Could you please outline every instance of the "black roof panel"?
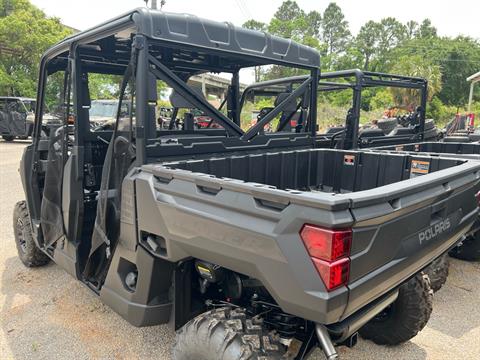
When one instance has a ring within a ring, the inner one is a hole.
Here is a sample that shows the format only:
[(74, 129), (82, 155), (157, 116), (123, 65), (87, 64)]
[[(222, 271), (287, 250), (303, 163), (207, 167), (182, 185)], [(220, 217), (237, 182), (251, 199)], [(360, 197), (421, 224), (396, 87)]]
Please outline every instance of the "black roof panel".
[(282, 38), (262, 32), (243, 28), (226, 22), (219, 22), (203, 19), (193, 15), (164, 12), (143, 8), (137, 10), (138, 14), (134, 16), (134, 20), (139, 26), (139, 31), (152, 38), (178, 43), (242, 54), (252, 55), (277, 62), (284, 62), (297, 65), (311, 67), (320, 67), (320, 57), (318, 51), (289, 39)]
[(67, 50), (71, 43), (93, 41), (114, 31), (121, 31), (128, 28), (136, 29), (136, 32), (143, 34), (150, 38), (167, 42), (173, 44), (186, 45), (244, 56), (253, 56), (263, 63), (273, 63), (312, 68), (320, 66), (320, 54), (314, 49), (291, 40), (278, 37), (262, 32), (247, 29), (225, 22), (219, 22), (203, 19), (193, 15), (163, 12), (146, 8), (138, 8), (87, 30), (75, 34), (67, 38), (46, 52), (45, 57), (50, 57)]

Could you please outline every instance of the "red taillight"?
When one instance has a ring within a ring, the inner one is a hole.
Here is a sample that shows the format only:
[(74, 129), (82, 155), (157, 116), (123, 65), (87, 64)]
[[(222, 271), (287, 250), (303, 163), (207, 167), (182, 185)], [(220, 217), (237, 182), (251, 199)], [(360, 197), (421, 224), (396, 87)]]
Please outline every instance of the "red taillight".
[(305, 224), (300, 232), (300, 235), (313, 262), (321, 278), (329, 291), (346, 284), (349, 278), (350, 262), (349, 256), (351, 247), (352, 235), (351, 229), (331, 230), (312, 225)]
[(477, 202), (477, 206), (479, 206), (480, 208), (480, 191), (476, 193), (475, 197)]
[(352, 236), (351, 230), (336, 230), (326, 229), (307, 224), (302, 227), (300, 235), (310, 255), (310, 256), (327, 261), (332, 261), (349, 255), (350, 251)]
[(344, 285), (348, 282), (349, 276), (350, 260), (346, 258), (341, 259), (332, 263), (318, 259), (312, 257), (313, 262), (324, 283), (328, 290), (332, 290)]

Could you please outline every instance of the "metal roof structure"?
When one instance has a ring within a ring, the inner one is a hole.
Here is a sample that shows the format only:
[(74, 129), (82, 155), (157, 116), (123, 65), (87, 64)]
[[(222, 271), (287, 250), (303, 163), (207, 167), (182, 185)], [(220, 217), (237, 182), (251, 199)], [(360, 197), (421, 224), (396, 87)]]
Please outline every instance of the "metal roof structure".
[(320, 63), (320, 54), (314, 49), (291, 40), (282, 38), (263, 32), (242, 28), (227, 22), (219, 22), (203, 19), (193, 15), (163, 12), (146, 8), (138, 8), (87, 30), (71, 35), (47, 51), (45, 57), (51, 58), (68, 50), (71, 44), (86, 44), (105, 37), (120, 33), (127, 36), (131, 34), (142, 34), (149, 38), (163, 42), (167, 46), (190, 46), (199, 50), (203, 49), (220, 53), (229, 53), (233, 55), (247, 56), (251, 59), (256, 58), (250, 66), (272, 63), (290, 65), (306, 68), (319, 67)]

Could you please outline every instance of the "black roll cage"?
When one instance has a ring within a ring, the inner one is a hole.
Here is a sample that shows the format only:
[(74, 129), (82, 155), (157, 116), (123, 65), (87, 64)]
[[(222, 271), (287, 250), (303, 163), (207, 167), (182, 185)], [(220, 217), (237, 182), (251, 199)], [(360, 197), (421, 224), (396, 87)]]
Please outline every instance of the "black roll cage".
[[(317, 92), (323, 92), (353, 89), (352, 107), (349, 121), (345, 125), (345, 130), (341, 132), (346, 134), (343, 139), (345, 148), (355, 147), (358, 141), (360, 121), (361, 99), (362, 90), (365, 88), (378, 87), (390, 87), (412, 89), (418, 89), (420, 92), (420, 105), (418, 109), (419, 123), (417, 140), (422, 142), (425, 123), (426, 106), (428, 93), (428, 81), (422, 78), (375, 72), (362, 71), (358, 69), (353, 69), (349, 70), (337, 71), (319, 74)], [(303, 75), (265, 81), (256, 83), (249, 86), (243, 92), (240, 103), (240, 109), (251, 95), (267, 96), (276, 95), (287, 90), (291, 89), (292, 84), (304, 82), (310, 77)], [(339, 135), (338, 133), (331, 136)]]
[[(357, 144), (359, 135), (361, 100), (361, 96), (363, 88), (380, 87), (389, 87), (411, 89), (416, 89), (420, 91), (420, 105), (417, 111), (419, 120), (418, 135), (418, 141), (423, 141), (424, 133), (426, 110), (426, 106), (428, 94), (428, 81), (422, 78), (406, 76), (376, 72), (362, 71), (358, 69), (351, 69), (320, 74), (318, 91), (334, 91), (346, 89), (352, 89), (353, 93), (351, 119), (346, 125), (344, 141), (346, 145), (351, 144)], [(335, 82), (342, 79), (344, 82)]]
[[(245, 133), (240, 127), (240, 109), (239, 72), (241, 68), (268, 64), (294, 67), (310, 71), (310, 78), (317, 78), (319, 74), (319, 60), (314, 58), (295, 57), (295, 48), (301, 45), (292, 43), (293, 49), (283, 56), (269, 50), (264, 53), (245, 51), (233, 44), (224, 48), (218, 44), (201, 42), (197, 45), (188, 40), (174, 38), (176, 34), (170, 34), (171, 38), (163, 39), (163, 33), (153, 30), (152, 19), (169, 15), (140, 8), (80, 33), (75, 34), (49, 49), (42, 58), (41, 62), (35, 126), (35, 133), (40, 134), (41, 120), (46, 79), (51, 70), (52, 61), (57, 63), (57, 56), (63, 57), (57, 70), (67, 70), (72, 81), (73, 112), (77, 123), (75, 130), (75, 146), (83, 146), (86, 138), (91, 137), (86, 121), (86, 110), (82, 103), (81, 74), (86, 71), (115, 74), (119, 75), (124, 73), (130, 57), (126, 52), (137, 51), (136, 85), (136, 163), (139, 165), (147, 162), (147, 147), (151, 139), (156, 139), (154, 125), (148, 122), (150, 96), (149, 81), (149, 74), (163, 80), (180, 92), (182, 96), (223, 126), (227, 136), (220, 141), (224, 147), (234, 146), (238, 148), (239, 140), (247, 148), (252, 145), (252, 139), (258, 137), (254, 143), (267, 145), (272, 134), (264, 135), (258, 126)], [(215, 70), (232, 72), (230, 91), (234, 100), (228, 103), (229, 117), (227, 117), (186, 85), (189, 76)], [(188, 57), (176, 59), (165, 55), (162, 48), (169, 48), (177, 51), (185, 48), (190, 51), (219, 57), (225, 60), (220, 63), (208, 61), (208, 55), (202, 63), (188, 62)], [(311, 135), (313, 144), (315, 135), (316, 102), (310, 100), (311, 106), (307, 116), (312, 120), (307, 122), (308, 127), (303, 134), (295, 133), (281, 135), (286, 144), (307, 132)], [(109, 48), (108, 38), (124, 32), (130, 32), (131, 50), (123, 43), (116, 43), (122, 50), (111, 53), (102, 48), (103, 43)], [(316, 92), (317, 82), (308, 81), (295, 95), (300, 96), (308, 90), (312, 93)], [(161, 61), (150, 52), (150, 45), (157, 45), (160, 49)], [(280, 113), (291, 97), (276, 107), (274, 114)], [(274, 119), (273, 114), (261, 122), (265, 124)], [(282, 40), (267, 36), (267, 43)], [(88, 64), (83, 63), (83, 55), (88, 57)], [(179, 135), (178, 130), (171, 130), (171, 135)], [(309, 51), (313, 54), (313, 50), (302, 50), (302, 55)], [(206, 135), (206, 131), (198, 131), (198, 135), (202, 134)], [(39, 147), (35, 144), (39, 139), (34, 139), (34, 148)], [(213, 134), (216, 129), (209, 129)]]

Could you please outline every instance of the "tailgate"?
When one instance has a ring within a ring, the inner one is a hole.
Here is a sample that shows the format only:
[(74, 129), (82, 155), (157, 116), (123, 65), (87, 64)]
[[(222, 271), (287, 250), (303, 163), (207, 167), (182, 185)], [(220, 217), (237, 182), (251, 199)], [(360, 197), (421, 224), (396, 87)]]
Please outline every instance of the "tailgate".
[(355, 202), (351, 212), (356, 221), (353, 231), (349, 290), (349, 302), (344, 316), (347, 316), (370, 302), (390, 289), (399, 285), (411, 276), (425, 267), (433, 260), (454, 246), (468, 230), (478, 216), (477, 203), (474, 195), (480, 190), (477, 173), (473, 173), (467, 176), (439, 184), (432, 184), (429, 188), (394, 199), (386, 197), (384, 203), (368, 204), (355, 208)]

